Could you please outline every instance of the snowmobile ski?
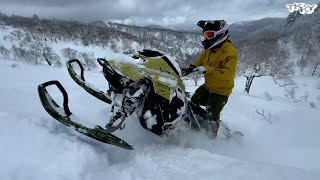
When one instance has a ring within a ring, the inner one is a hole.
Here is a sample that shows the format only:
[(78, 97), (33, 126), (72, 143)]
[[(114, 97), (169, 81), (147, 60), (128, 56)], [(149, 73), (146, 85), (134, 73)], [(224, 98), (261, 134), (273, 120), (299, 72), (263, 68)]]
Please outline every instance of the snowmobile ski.
[[(75, 122), (77, 118), (70, 110), (68, 106), (68, 97), (67, 93), (59, 81), (48, 81), (38, 86), (38, 91), (41, 102), (45, 110), (55, 119), (66, 126), (70, 127), (78, 132), (101, 142), (109, 144), (123, 148), (131, 151), (134, 148), (123, 140), (109, 133), (106, 133), (104, 129), (97, 125), (93, 128), (90, 128), (77, 122)], [(47, 93), (46, 87), (52, 85), (56, 85), (61, 92), (63, 96), (63, 108), (58, 105), (52, 98), (48, 92)], [(72, 61), (75, 62), (77, 61)]]
[[(106, 103), (111, 104), (111, 96), (106, 93), (102, 91), (97, 88), (95, 88), (91, 85), (86, 82), (84, 76), (84, 69), (82, 65), (78, 59), (73, 59), (68, 61), (67, 61), (66, 65), (69, 73), (71, 77), (75, 82), (89, 93), (98, 99)], [(78, 65), (80, 68), (80, 76), (77, 74), (73, 68), (72, 64), (74, 64), (74, 63), (78, 64)]]

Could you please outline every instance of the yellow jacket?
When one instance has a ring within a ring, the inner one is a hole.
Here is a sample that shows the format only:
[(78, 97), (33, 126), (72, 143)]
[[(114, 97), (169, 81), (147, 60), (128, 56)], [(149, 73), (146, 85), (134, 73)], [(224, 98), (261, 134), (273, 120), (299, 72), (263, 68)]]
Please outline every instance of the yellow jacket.
[(209, 92), (218, 94), (226, 96), (230, 95), (234, 86), (234, 80), (236, 69), (238, 54), (236, 50), (233, 46), (231, 42), (225, 41), (221, 47), (217, 48), (213, 48), (207, 49), (202, 51), (199, 57), (194, 64), (196, 66), (201, 66), (205, 67), (206, 71), (205, 76), (205, 87)]

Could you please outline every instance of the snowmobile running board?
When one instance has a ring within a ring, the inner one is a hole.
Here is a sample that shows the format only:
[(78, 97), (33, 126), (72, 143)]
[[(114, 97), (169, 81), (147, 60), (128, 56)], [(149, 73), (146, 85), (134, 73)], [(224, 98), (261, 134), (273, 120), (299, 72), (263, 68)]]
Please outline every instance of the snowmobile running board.
[[(60, 83), (59, 81), (48, 81), (38, 86), (38, 91), (41, 103), (46, 111), (55, 119), (66, 126), (75, 130), (78, 132), (101, 142), (117, 146), (128, 150), (132, 150), (134, 148), (123, 140), (109, 133), (103, 132), (103, 128), (99, 126), (95, 126), (95, 128), (90, 128), (76, 122), (74, 122), (77, 118), (70, 110), (68, 106), (68, 94)], [(63, 96), (63, 109), (55, 102), (47, 91), (46, 87), (52, 85), (56, 85), (61, 92)]]
[[(106, 103), (111, 104), (111, 97), (107, 94), (104, 92), (99, 90), (86, 82), (84, 78), (84, 69), (82, 65), (78, 59), (73, 59), (71, 60), (70, 60), (66, 63), (67, 69), (71, 77), (75, 82), (89, 93), (98, 99)], [(80, 68), (81, 72), (80, 76), (75, 72), (72, 66), (72, 63), (77, 63)]]

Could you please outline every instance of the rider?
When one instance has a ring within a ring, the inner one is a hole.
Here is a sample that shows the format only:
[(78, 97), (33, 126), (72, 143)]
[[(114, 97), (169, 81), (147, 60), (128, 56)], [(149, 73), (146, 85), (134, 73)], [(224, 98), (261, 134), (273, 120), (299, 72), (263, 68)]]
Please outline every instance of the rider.
[(205, 79), (205, 83), (197, 89), (191, 98), (192, 103), (198, 106), (202, 105), (205, 106), (208, 113), (208, 117), (213, 127), (213, 132), (216, 137), (220, 123), (220, 114), (225, 104), (226, 104), (234, 86), (234, 79), (238, 56), (237, 52), (228, 38), (229, 36), (228, 32), (229, 28), (228, 24), (223, 20), (206, 21), (202, 20), (197, 23), (198, 26), (202, 28), (205, 38), (202, 42), (204, 49), (197, 60), (189, 66), (189, 71), (192, 71), (204, 74)]

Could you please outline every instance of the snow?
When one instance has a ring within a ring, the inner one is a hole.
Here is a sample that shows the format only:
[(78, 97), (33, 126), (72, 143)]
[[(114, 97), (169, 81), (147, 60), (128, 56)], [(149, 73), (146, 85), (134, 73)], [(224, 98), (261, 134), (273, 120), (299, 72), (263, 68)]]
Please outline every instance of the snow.
[(148, 112), (147, 110), (143, 116), (145, 120), (146, 119), (147, 128), (150, 129), (152, 129), (152, 126), (156, 124), (157, 123), (156, 118), (157, 115), (152, 115), (151, 111), (149, 109)]
[(159, 76), (159, 81), (169, 84), (171, 87), (176, 87), (177, 85), (176, 77), (175, 79), (167, 78)]
[(20, 45), (18, 43), (14, 41), (10, 41), (10, 39), (8, 38), (10, 34), (16, 30), (18, 29), (8, 26), (3, 26), (3, 28), (0, 28), (1, 36), (2, 37), (1, 40), (1, 42), (2, 40), (1, 45), (8, 49), (12, 47), (12, 45), (16, 45), (16, 46)]
[(262, 76), (258, 73), (250, 71), (246, 71), (243, 76), (248, 77), (252, 76), (257, 77)]
[[(254, 79), (249, 95), (244, 92), (246, 77), (240, 77), (236, 79), (234, 90), (222, 113), (222, 120), (227, 123), (230, 128), (243, 132), (244, 137), (240, 139), (225, 140), (218, 135), (217, 139), (213, 140), (204, 133), (187, 131), (177, 133), (175, 137), (160, 137), (142, 128), (136, 116), (132, 115), (126, 122), (125, 130), (114, 133), (134, 146), (135, 150), (129, 151), (95, 141), (67, 128), (53, 119), (43, 108), (38, 97), (37, 86), (42, 83), (51, 80), (59, 80), (68, 93), (70, 110), (80, 119), (103, 126), (109, 120), (110, 106), (91, 96), (75, 83), (69, 76), (65, 67), (61, 68), (48, 67), (43, 65), (33, 66), (13, 61), (0, 60), (0, 117), (1, 122), (0, 131), (0, 140), (1, 144), (0, 155), (1, 166), (0, 171), (0, 179), (34, 179), (72, 179), (80, 180), (93, 179), (120, 179), (124, 180), (137, 179), (183, 179), (187, 180), (200, 179), (216, 179), (233, 180), (237, 179), (296, 180), (320, 180), (320, 142), (318, 138), (320, 134), (320, 101), (316, 99), (320, 94), (318, 86), (319, 80), (315, 78), (296, 78), (296, 99), (287, 98), (285, 89), (277, 86), (270, 77), (258, 77)], [(105, 90), (109, 86), (101, 73), (91, 72), (86, 72), (86, 80), (100, 89)], [(58, 89), (53, 87), (48, 87), (48, 91), (58, 104), (62, 104), (62, 95)], [(192, 80), (185, 83), (188, 92), (193, 93), (196, 88)], [(315, 102), (316, 109), (310, 106), (309, 102)], [(266, 92), (271, 96), (271, 101), (266, 98)], [(256, 112), (265, 112), (265, 118)], [(110, 57), (119, 56), (115, 54), (106, 54)], [(12, 69), (12, 64), (18, 64)], [(203, 78), (198, 84), (203, 84)], [(307, 91), (308, 99), (304, 96)]]

